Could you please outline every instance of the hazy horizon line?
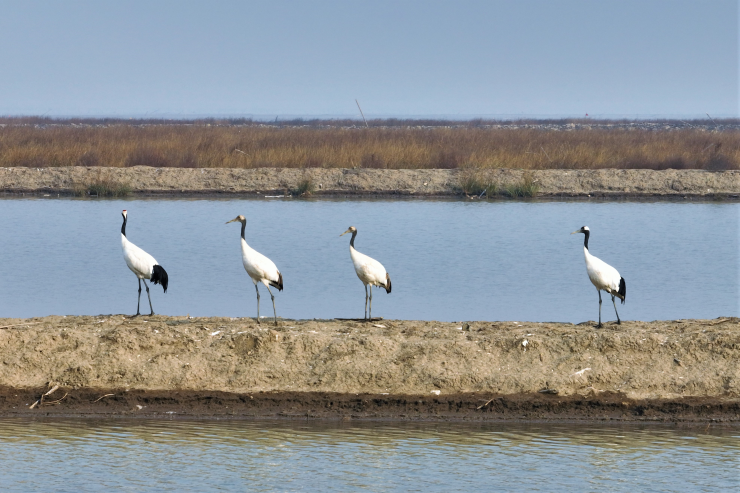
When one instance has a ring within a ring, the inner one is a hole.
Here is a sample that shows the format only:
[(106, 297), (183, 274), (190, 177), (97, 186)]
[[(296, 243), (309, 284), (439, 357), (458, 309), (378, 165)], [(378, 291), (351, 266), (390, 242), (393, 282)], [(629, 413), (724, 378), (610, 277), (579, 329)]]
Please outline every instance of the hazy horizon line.
[[(607, 114), (565, 113), (551, 114), (541, 113), (459, 114), (371, 114), (364, 115), (367, 120), (435, 120), (465, 121), (482, 119), (496, 121), (529, 120), (580, 119), (607, 120), (669, 120), (686, 119), (691, 120), (734, 119), (739, 117), (738, 113), (700, 114)], [(121, 113), (57, 114), (45, 113), (41, 114), (25, 113), (0, 114), (0, 118), (46, 118), (54, 120), (77, 119), (100, 119), (175, 120), (226, 119), (240, 119), (267, 122), (285, 120), (356, 120), (362, 122), (363, 116), (355, 114), (306, 114), (226, 113), (171, 113), (147, 112), (143, 113)]]

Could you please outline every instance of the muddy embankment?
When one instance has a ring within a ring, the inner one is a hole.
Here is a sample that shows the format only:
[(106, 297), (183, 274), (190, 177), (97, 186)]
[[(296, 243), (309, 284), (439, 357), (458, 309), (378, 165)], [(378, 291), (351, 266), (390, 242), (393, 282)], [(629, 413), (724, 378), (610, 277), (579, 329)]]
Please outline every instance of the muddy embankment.
[(137, 166), (130, 168), (96, 168), (74, 167), (36, 168), (0, 168), (0, 192), (15, 194), (70, 194), (98, 181), (126, 186), (135, 195), (166, 194), (170, 195), (219, 194), (296, 194), (305, 189), (308, 180), (315, 195), (446, 196), (463, 196), (461, 189), (466, 173), (485, 183), (494, 183), (502, 189), (522, 182), (527, 174), (534, 180), (540, 197), (646, 197), (740, 199), (740, 171), (711, 172), (700, 170), (541, 170), (526, 172), (522, 170), (502, 169), (471, 171), (447, 170), (325, 169), (320, 168), (302, 169), (259, 168), (255, 169), (220, 169), (156, 168)]
[(168, 317), (162, 316), (130, 318), (119, 315), (91, 317), (54, 316), (34, 319), (0, 319), (0, 416), (97, 415), (246, 417), (251, 416), (471, 420), (635, 420), (740, 422), (740, 319), (729, 319), (610, 323), (597, 330), (590, 324), (496, 322), (453, 323), (385, 320), (370, 322), (331, 320), (281, 320), (279, 327), (249, 319)]

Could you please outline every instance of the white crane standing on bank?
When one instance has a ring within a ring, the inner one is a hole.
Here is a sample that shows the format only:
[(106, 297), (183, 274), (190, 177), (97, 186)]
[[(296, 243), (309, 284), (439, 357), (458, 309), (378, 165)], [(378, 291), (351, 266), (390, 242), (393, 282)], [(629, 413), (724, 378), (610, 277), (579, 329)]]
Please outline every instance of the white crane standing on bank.
[(592, 283), (596, 288), (599, 295), (599, 317), (598, 328), (602, 328), (601, 317), (601, 309), (602, 301), (600, 292), (603, 290), (611, 295), (617, 318), (617, 324), (621, 324), (615, 302), (615, 297), (620, 298), (622, 304), (625, 304), (626, 292), (626, 283), (615, 268), (609, 265), (598, 258), (590, 254), (588, 247), (590, 232), (588, 226), (584, 226), (571, 234), (583, 233), (585, 235), (584, 244), (584, 253), (588, 276)]
[[(357, 251), (354, 247), (354, 241), (357, 234), (357, 229), (351, 225), (348, 230), (341, 234), (340, 237), (348, 233), (352, 233), (350, 244), (350, 254), (357, 276), (364, 284), (366, 293), (365, 304), (365, 319), (372, 319), (371, 311), (372, 307), (372, 285), (383, 287), (387, 293), (391, 293), (391, 280), (386, 270), (381, 263), (374, 259)], [(368, 285), (370, 286), (369, 297), (369, 312), (368, 309)]]
[(277, 321), (274, 297), (270, 289), (270, 286), (276, 287), (279, 291), (283, 291), (283, 278), (276, 266), (271, 260), (250, 247), (245, 240), (246, 217), (240, 215), (225, 224), (238, 221), (241, 222), (241, 244), (243, 265), (246, 271), (254, 283), (257, 294), (257, 322), (260, 323), (259, 307), (260, 297), (258, 283), (261, 282), (266, 286), (271, 297), (274, 311), (274, 321), (276, 326), (278, 325)]
[(123, 220), (121, 231), (122, 248), (124, 259), (128, 267), (137, 277), (139, 282), (137, 308), (136, 316), (140, 315), (140, 309), (141, 281), (144, 280), (151, 311), (150, 315), (154, 315), (148, 286), (144, 279), (151, 279), (153, 284), (161, 284), (166, 294), (168, 283), (168, 277), (167, 273), (161, 265), (149, 254), (129, 241), (126, 236), (127, 210), (122, 211)]

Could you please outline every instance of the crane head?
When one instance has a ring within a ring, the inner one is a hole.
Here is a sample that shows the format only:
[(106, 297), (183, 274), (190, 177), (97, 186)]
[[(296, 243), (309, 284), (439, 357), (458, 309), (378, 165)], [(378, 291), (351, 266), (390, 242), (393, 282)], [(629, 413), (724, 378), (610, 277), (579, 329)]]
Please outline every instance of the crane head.
[(350, 233), (354, 233), (357, 231), (355, 227), (354, 226), (350, 226), (345, 232), (340, 235), (340, 237), (344, 235), (345, 234)]
[(586, 226), (584, 226), (578, 230), (571, 233), (571, 234), (584, 233), (584, 234), (589, 231), (590, 231), (588, 227)]
[(124, 209), (122, 212), (122, 217), (123, 215), (124, 219), (127, 218), (127, 210)]
[(228, 224), (233, 222), (237, 222), (246, 223), (246, 218), (242, 215), (238, 215), (237, 217), (231, 220), (224, 224)]

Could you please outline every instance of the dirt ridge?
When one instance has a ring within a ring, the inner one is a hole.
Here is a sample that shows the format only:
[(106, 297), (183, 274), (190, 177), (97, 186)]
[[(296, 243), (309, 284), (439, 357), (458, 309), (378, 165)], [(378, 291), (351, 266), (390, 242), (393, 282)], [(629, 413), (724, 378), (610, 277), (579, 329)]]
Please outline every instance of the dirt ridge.
[[(461, 176), (471, 171), (435, 169), (422, 170), (291, 168), (224, 169), (218, 168), (158, 168), (136, 166), (129, 168), (86, 167), (20, 168), (0, 168), (0, 191), (12, 194), (72, 194), (74, 190), (99, 180), (126, 185), (134, 195), (260, 194), (290, 194), (308, 180), (315, 188), (313, 195), (461, 196)], [(539, 188), (538, 197), (646, 197), (667, 198), (700, 197), (735, 199), (740, 197), (740, 171), (668, 170), (605, 169), (595, 170), (537, 170), (492, 169), (475, 171), (481, 180), (495, 182), (502, 188), (520, 183), (526, 175), (531, 176)]]
[[(21, 413), (125, 413), (130, 411), (165, 412), (168, 402), (185, 414), (330, 416), (475, 418), (558, 419), (691, 419), (718, 418), (740, 420), (740, 318), (611, 323), (596, 331), (592, 323), (581, 324), (510, 322), (451, 322), (384, 320), (369, 323), (333, 320), (282, 320), (279, 328), (250, 318), (128, 317), (120, 315), (96, 316), (54, 316), (31, 319), (0, 319), (0, 416)], [(40, 407), (30, 410), (31, 398), (59, 385)], [(117, 395), (108, 408), (90, 401), (109, 393)], [(134, 406), (123, 394), (147, 400)], [(232, 410), (209, 407), (219, 399)]]

